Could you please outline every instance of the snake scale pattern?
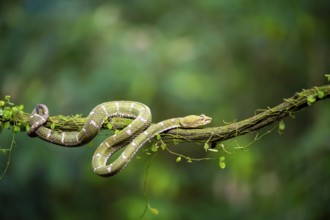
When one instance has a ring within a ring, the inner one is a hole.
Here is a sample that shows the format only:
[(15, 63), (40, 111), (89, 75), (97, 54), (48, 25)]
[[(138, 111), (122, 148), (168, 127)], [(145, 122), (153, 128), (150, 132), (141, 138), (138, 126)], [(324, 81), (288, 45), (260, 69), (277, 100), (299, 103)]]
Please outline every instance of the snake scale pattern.
[[(68, 131), (68, 132), (52, 130), (44, 126), (48, 119), (49, 113), (47, 106), (43, 104), (38, 104), (31, 114), (29, 122), (31, 127), (27, 134), (32, 137), (38, 137), (48, 142), (63, 146), (71, 147), (84, 145), (91, 141), (100, 131), (105, 120), (114, 117), (128, 118), (133, 119), (131, 123), (118, 133), (107, 138), (99, 145), (94, 154), (92, 160), (92, 166), (95, 173), (101, 176), (112, 176), (124, 169), (137, 152), (146, 142), (154, 137), (158, 134), (174, 128), (196, 128), (207, 124), (211, 122), (211, 118), (204, 115), (191, 115), (183, 117), (170, 119), (162, 121), (156, 124), (151, 125), (152, 117), (149, 107), (139, 102), (127, 101), (115, 101), (103, 103), (95, 107), (90, 113), (80, 131)], [(108, 164), (108, 161), (111, 156), (125, 146), (124, 151), (112, 163)]]

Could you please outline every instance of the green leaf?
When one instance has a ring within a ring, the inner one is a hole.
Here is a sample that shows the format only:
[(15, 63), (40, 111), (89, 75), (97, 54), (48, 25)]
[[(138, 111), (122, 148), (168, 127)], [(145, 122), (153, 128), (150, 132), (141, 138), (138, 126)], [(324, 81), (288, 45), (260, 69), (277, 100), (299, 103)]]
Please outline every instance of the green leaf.
[(315, 96), (313, 95), (309, 95), (307, 98), (307, 104), (309, 105), (313, 104), (316, 100)]
[(219, 166), (221, 169), (225, 169), (226, 165), (225, 162), (221, 162), (223, 161), (219, 162)]
[(10, 101), (10, 97), (8, 94), (6, 97), (5, 95), (5, 100), (6, 104), (10, 105), (14, 105), (15, 104)]
[(108, 130), (112, 130), (113, 126), (111, 125), (113, 124), (107, 123), (107, 126), (106, 126)]
[(25, 128), (27, 132), (30, 131), (30, 125), (28, 123)]
[(180, 156), (176, 158), (176, 162), (178, 163), (179, 161), (180, 163), (182, 159), (181, 156)]
[(7, 128), (5, 129), (10, 128), (10, 123), (9, 122), (5, 122), (3, 126), (3, 128)]
[(220, 156), (219, 159), (219, 166), (222, 170), (223, 169), (226, 167), (225, 159), (225, 156)]
[(155, 208), (150, 207), (150, 205), (148, 205), (148, 210), (154, 215), (159, 215), (159, 210)]
[(57, 125), (53, 122), (50, 126), (51, 129), (54, 130), (56, 126)]
[(18, 126), (14, 125), (13, 128), (13, 132), (15, 133), (19, 133), (21, 130), (22, 129)]
[(160, 134), (157, 134), (156, 136), (156, 140), (161, 140), (161, 138)]
[(324, 97), (324, 92), (319, 90), (317, 95), (319, 99), (325, 98)]
[(5, 105), (5, 101), (1, 100), (0, 101), (0, 107), (1, 107)]
[(153, 152), (157, 152), (159, 147), (155, 144), (153, 146), (152, 144), (151, 151)]
[(20, 105), (19, 104), (18, 109), (20, 112), (24, 110), (24, 105)]
[(165, 143), (162, 143), (160, 146), (162, 150), (165, 150), (167, 146)]
[(206, 152), (209, 148), (209, 145), (210, 144), (206, 143), (204, 145), (204, 149)]
[(279, 131), (281, 132), (285, 130), (285, 124), (283, 120), (282, 119), (279, 123), (278, 128)]
[(11, 109), (9, 108), (5, 108), (3, 111), (3, 118), (6, 120), (10, 120), (12, 117), (13, 113)]

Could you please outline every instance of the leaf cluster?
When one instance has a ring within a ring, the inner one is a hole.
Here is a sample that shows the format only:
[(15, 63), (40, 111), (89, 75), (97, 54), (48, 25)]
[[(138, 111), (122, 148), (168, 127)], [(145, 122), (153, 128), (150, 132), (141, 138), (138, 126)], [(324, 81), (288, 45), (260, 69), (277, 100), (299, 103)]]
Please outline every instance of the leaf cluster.
[(0, 132), (1, 134), (3, 128), (6, 129), (11, 129), (13, 133), (17, 133), (23, 130), (29, 130), (29, 125), (27, 121), (25, 120), (20, 120), (20, 119), (19, 115), (23, 114), (24, 106), (25, 105), (15, 105), (15, 104), (11, 102), (10, 97), (8, 95), (4, 97), (4, 100), (0, 100), (0, 119), (1, 117), (0, 124)]

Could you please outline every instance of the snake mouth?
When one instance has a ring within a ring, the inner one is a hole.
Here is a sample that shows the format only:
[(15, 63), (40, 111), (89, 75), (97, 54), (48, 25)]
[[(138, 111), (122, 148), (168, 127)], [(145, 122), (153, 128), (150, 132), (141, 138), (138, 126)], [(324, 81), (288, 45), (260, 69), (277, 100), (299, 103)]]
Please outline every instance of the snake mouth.
[(200, 115), (200, 120), (201, 124), (205, 125), (209, 124), (212, 120), (212, 118), (207, 116), (203, 114)]

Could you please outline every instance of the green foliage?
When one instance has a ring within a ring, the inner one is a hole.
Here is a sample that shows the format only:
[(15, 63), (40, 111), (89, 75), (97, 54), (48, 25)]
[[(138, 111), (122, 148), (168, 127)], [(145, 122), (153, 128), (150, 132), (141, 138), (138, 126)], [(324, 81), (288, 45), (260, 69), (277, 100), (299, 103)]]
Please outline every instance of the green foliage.
[(223, 169), (226, 167), (225, 159), (225, 156), (220, 156), (219, 159), (219, 166), (222, 170)]
[(18, 116), (23, 113), (24, 107), (23, 105), (16, 105), (10, 101), (10, 95), (9, 97), (8, 95), (4, 97), (4, 100), (0, 100), (0, 132), (3, 128), (7, 129), (11, 129), (13, 133), (18, 133), (22, 130), (29, 129), (29, 125), (19, 120)]
[(285, 124), (283, 120), (281, 120), (278, 125), (278, 131), (279, 133), (283, 133), (285, 129)]

